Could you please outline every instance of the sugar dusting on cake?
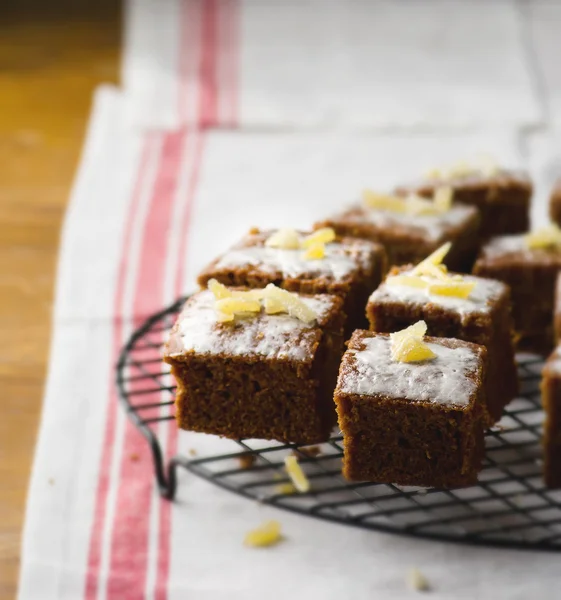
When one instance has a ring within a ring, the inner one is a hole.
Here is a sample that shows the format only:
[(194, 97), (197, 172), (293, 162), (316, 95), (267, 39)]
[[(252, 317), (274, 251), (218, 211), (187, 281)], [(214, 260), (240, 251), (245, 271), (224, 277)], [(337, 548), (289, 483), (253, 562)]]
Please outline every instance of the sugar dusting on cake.
[(477, 385), (467, 376), (477, 370), (479, 358), (475, 352), (467, 347), (450, 348), (427, 341), (427, 345), (436, 356), (434, 360), (418, 363), (407, 363), (392, 361), (389, 336), (377, 336), (361, 340), (365, 346), (364, 350), (351, 349), (347, 351), (353, 358), (353, 367), (342, 371), (339, 376), (338, 388), (344, 393), (365, 395), (381, 395), (417, 401), (431, 402), (444, 405), (467, 406)]
[(272, 275), (279, 273), (284, 277), (297, 278), (306, 276), (306, 278), (327, 277), (336, 282), (341, 282), (359, 268), (368, 268), (371, 252), (371, 245), (357, 241), (350, 244), (332, 243), (325, 245), (325, 253), (322, 259), (306, 259), (303, 250), (275, 248), (258, 245), (233, 248), (224, 254), (213, 267), (217, 270), (242, 268), (250, 266), (258, 268), (261, 272)]
[[(310, 358), (307, 341), (313, 342), (317, 336), (317, 329), (314, 324), (309, 325), (296, 318), (284, 314), (274, 315), (260, 314), (241, 319), (234, 324), (218, 322), (215, 307), (215, 298), (211, 291), (206, 290), (198, 293), (190, 298), (179, 318), (176, 335), (180, 339), (179, 349), (170, 356), (177, 356), (186, 351), (212, 355), (224, 354), (234, 356), (258, 356), (271, 359), (276, 358), (295, 360), (306, 360)], [(314, 311), (320, 321), (332, 310), (334, 300), (328, 295), (317, 295), (313, 297), (298, 296)], [(302, 341), (299, 345), (294, 342), (297, 337)]]
[(419, 215), (403, 214), (386, 210), (362, 208), (354, 211), (350, 211), (339, 216), (337, 220), (342, 218), (346, 221), (356, 222), (363, 225), (365, 221), (381, 228), (389, 228), (397, 226), (412, 230), (420, 230), (430, 241), (439, 241), (449, 232), (450, 228), (459, 226), (469, 220), (477, 212), (474, 207), (455, 203), (448, 211), (434, 215)]
[[(418, 305), (427, 305), (428, 303), (452, 310), (463, 316), (477, 312), (482, 313), (489, 312), (493, 301), (500, 297), (505, 292), (505, 285), (498, 281), (465, 275), (462, 279), (467, 282), (474, 282), (475, 286), (467, 298), (462, 298), (429, 293), (428, 288), (420, 288), (403, 285), (389, 285), (385, 282), (371, 294), (369, 301), (374, 303), (397, 302), (411, 303)], [(400, 275), (411, 275), (413, 270), (400, 272)]]

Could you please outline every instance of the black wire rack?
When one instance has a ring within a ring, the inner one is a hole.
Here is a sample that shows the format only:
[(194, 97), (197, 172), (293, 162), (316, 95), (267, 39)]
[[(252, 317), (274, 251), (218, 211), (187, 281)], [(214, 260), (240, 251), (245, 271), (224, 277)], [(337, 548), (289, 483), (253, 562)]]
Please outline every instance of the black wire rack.
[[(183, 468), (225, 489), (250, 499), (297, 513), (367, 529), (404, 534), (426, 538), (492, 546), (561, 551), (561, 490), (548, 490), (542, 482), (541, 439), (543, 415), (540, 404), (539, 383), (543, 361), (535, 356), (522, 355), (517, 358), (521, 385), (521, 396), (511, 403), (499, 425), (490, 430), (486, 437), (486, 458), (476, 486), (447, 490), (425, 489), (384, 484), (347, 482), (341, 475), (342, 437), (336, 434), (327, 443), (314, 447), (253, 440), (216, 440), (211, 454), (193, 456), (181, 455), (165, 458), (159, 434), (160, 422), (174, 420), (174, 387), (168, 367), (161, 359), (163, 343), (185, 299), (182, 298), (168, 308), (150, 317), (135, 331), (122, 351), (117, 367), (117, 383), (122, 404), (128, 416), (146, 439), (151, 448), (158, 487), (162, 496), (172, 500), (176, 494), (178, 469)], [(286, 493), (290, 481), (285, 470), (284, 458), (291, 453), (297, 457), (312, 485), (307, 493)]]

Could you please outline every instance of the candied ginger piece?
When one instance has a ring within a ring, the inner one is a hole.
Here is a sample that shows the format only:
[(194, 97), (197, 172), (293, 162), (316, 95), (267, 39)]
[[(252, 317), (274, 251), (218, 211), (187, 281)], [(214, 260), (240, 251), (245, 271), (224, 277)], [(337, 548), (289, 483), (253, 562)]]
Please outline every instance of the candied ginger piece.
[(397, 275), (393, 276), (389, 276), (386, 280), (386, 283), (391, 286), (396, 285), (419, 288), (424, 288), (428, 286), (428, 282), (417, 276), (405, 275)]
[(213, 278), (208, 281), (208, 288), (214, 295), (216, 300), (232, 297), (232, 293), (227, 287)]
[(458, 297), (458, 298), (467, 299), (475, 287), (475, 282), (459, 281), (460, 280), (450, 278), (450, 280), (446, 282), (439, 282), (430, 284), (428, 290), (429, 294), (433, 294), (440, 295)]
[(432, 253), (415, 267), (412, 272), (415, 275), (428, 275), (440, 279), (446, 279), (447, 272), (445, 265), (441, 265), (442, 261), (449, 251), (451, 247), (451, 242), (447, 242)]
[(435, 358), (435, 355), (430, 349), (422, 340), (427, 330), (427, 326), (425, 321), (421, 320), (416, 323), (400, 331), (390, 334), (392, 359), (401, 362), (417, 362), (430, 359)]
[(399, 340), (412, 337), (421, 340), (426, 333), (427, 327), (425, 320), (421, 320), (416, 323), (402, 330), (390, 334), (390, 338), (392, 342), (398, 342)]
[(285, 229), (280, 229), (275, 232), (266, 240), (265, 245), (272, 248), (289, 249), (299, 249), (301, 244), (301, 239), (299, 234), (294, 229), (284, 228)]
[(441, 179), (443, 178), (443, 174), (441, 169), (439, 168), (432, 168), (427, 170), (426, 170), (422, 176), (426, 179)]
[(253, 300), (257, 301), (262, 299), (264, 295), (264, 288), (259, 288), (257, 289), (253, 289), (245, 291), (237, 290), (231, 290), (232, 297)]
[(431, 588), (427, 579), (421, 572), (418, 568), (412, 568), (408, 571), (406, 579), (407, 584), (410, 589), (414, 591), (427, 591)]
[(449, 186), (441, 186), (436, 189), (433, 196), (433, 202), (436, 208), (441, 212), (446, 212), (451, 209), (453, 198), (453, 189)]
[(265, 547), (273, 545), (282, 540), (281, 531), (281, 526), (279, 522), (274, 520), (271, 520), (252, 530), (247, 533), (244, 540), (245, 545), (253, 547)]
[(295, 317), (308, 324), (313, 322), (318, 317), (299, 297), (292, 293), (278, 287), (273, 284), (268, 284), (265, 289), (265, 298), (269, 298), (284, 306), (289, 315)]
[(407, 208), (407, 212), (413, 215), (434, 215), (440, 212), (438, 208), (433, 201), (426, 199), (414, 194), (412, 194), (406, 198)]
[(281, 313), (286, 312), (285, 306), (276, 300), (272, 298), (266, 297), (264, 300), (264, 306), (266, 314), (277, 314)]
[(363, 191), (363, 201), (366, 206), (370, 208), (374, 208), (402, 213), (406, 212), (407, 208), (406, 201), (402, 198), (385, 194), (378, 193), (367, 189)]
[(275, 492), (278, 494), (285, 495), (289, 495), (293, 494), (297, 491), (296, 490), (295, 486), (291, 483), (283, 483), (276, 486), (275, 487)]
[(229, 322), (234, 321), (235, 317), (234, 313), (227, 313), (216, 310), (216, 318), (218, 322)]
[(329, 227), (321, 228), (317, 230), (303, 239), (301, 243), (301, 246), (306, 249), (318, 245), (323, 245), (331, 242), (335, 240), (336, 235), (334, 230)]
[(242, 298), (236, 298), (233, 297), (229, 298), (224, 298), (216, 301), (215, 304), (216, 311), (227, 314), (233, 314), (245, 312), (255, 313), (260, 312), (261, 306), (259, 302), (255, 300)]
[(286, 470), (295, 487), (298, 492), (304, 493), (310, 491), (310, 483), (297, 460), (295, 456), (290, 455), (290, 456), (285, 457), (284, 461)]
[(325, 246), (322, 242), (314, 245), (309, 246), (304, 254), (304, 258), (310, 260), (317, 260), (325, 258)]
[(391, 353), (392, 359), (399, 362), (419, 362), (434, 359), (436, 356), (424, 342), (417, 337), (411, 336), (400, 338), (395, 343), (392, 339)]
[(561, 229), (555, 224), (551, 224), (547, 226), (530, 233), (525, 236), (525, 243), (529, 249), (548, 248), (561, 247)]

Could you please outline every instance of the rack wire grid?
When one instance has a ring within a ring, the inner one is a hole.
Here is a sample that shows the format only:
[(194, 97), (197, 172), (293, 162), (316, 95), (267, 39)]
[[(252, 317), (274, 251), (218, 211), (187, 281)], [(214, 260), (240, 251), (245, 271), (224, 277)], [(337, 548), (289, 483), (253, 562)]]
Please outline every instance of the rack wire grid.
[[(561, 551), (561, 490), (548, 490), (542, 481), (541, 440), (543, 414), (541, 409), (539, 385), (543, 361), (535, 356), (521, 355), (517, 357), (522, 395), (510, 404), (499, 425), (488, 431), (486, 438), (486, 456), (478, 484), (473, 487), (441, 490), (362, 482), (346, 482), (341, 473), (342, 437), (336, 434), (327, 443), (314, 447), (255, 440), (234, 441), (217, 438), (211, 452), (193, 457), (178, 455), (165, 460), (158, 430), (158, 422), (174, 420), (174, 387), (168, 365), (162, 361), (163, 343), (185, 300), (183, 297), (171, 306), (150, 317), (137, 328), (122, 351), (117, 367), (117, 383), (122, 404), (133, 423), (145, 437), (151, 449), (157, 482), (162, 496), (173, 500), (177, 487), (177, 472), (180, 467), (223, 488), (247, 498), (304, 515), (367, 529), (404, 534), (426, 538), (492, 546)], [(308, 493), (286, 493), (286, 485), (289, 481), (284, 466), (284, 458), (291, 453), (296, 455), (312, 485)]]

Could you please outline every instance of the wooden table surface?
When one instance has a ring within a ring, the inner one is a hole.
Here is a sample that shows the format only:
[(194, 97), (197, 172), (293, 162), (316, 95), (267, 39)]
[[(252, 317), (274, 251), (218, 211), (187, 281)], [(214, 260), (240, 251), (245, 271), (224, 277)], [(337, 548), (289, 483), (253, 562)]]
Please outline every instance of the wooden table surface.
[(48, 357), (53, 289), (60, 228), (81, 147), (93, 89), (101, 82), (117, 82), (120, 36), (120, 10), (117, 2), (53, 2), (12, 2), (3, 0), (0, 13), (0, 476), (0, 599), (15, 598), (19, 560), (20, 539), (26, 494), (39, 417)]

